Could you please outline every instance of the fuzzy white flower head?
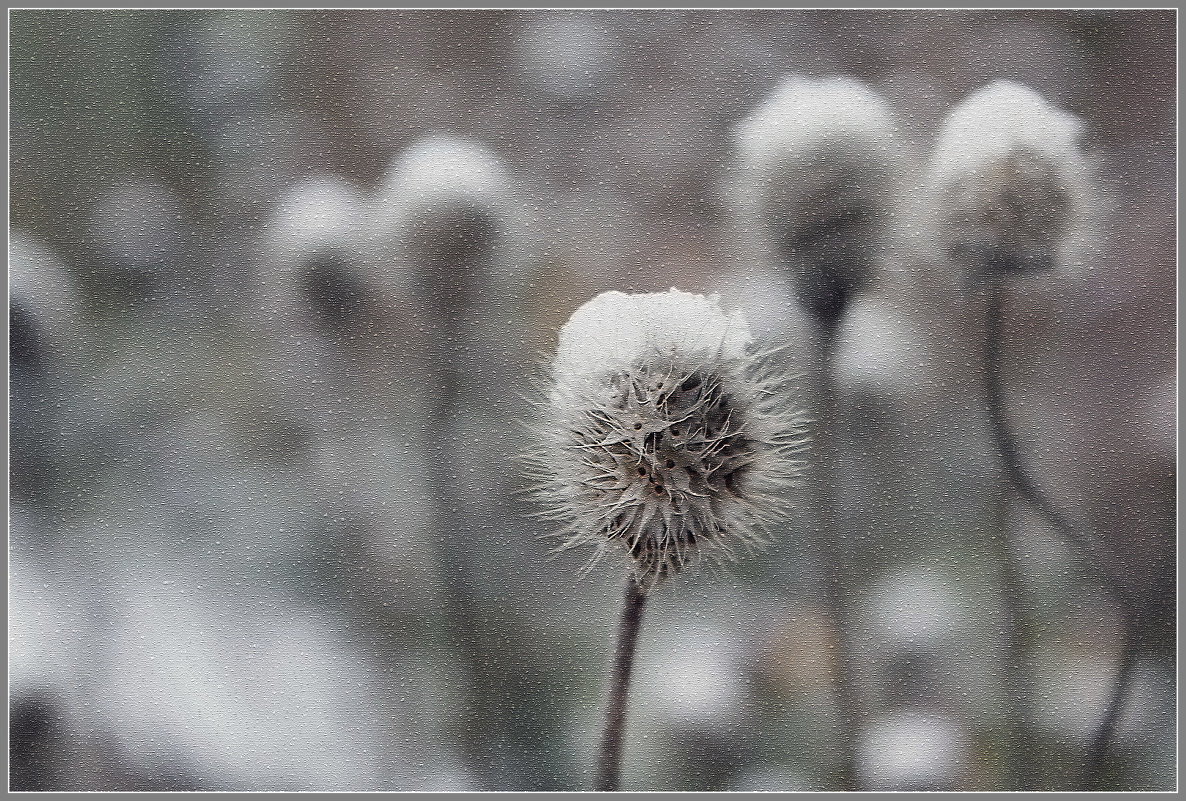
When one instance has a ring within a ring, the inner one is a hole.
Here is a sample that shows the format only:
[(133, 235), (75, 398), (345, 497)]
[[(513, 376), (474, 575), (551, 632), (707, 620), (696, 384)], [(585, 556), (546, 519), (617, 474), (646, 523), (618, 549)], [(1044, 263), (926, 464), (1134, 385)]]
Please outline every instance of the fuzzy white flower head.
[(362, 198), (357, 190), (340, 177), (332, 174), (309, 176), (288, 189), (277, 206), (268, 229), (272, 245), (296, 251), (306, 251), (325, 246), (348, 246), (356, 234), (362, 208)]
[(733, 556), (736, 546), (748, 547), (787, 512), (786, 490), (795, 485), (803, 464), (796, 456), (804, 443), (802, 419), (789, 403), (768, 361), (751, 353), (752, 337), (741, 314), (726, 315), (715, 297), (672, 291), (639, 295), (605, 292), (580, 307), (560, 332), (552, 388), (540, 433), (544, 447), (532, 458), (548, 514), (562, 523), (563, 548), (592, 544), (598, 557), (609, 545), (620, 545), (632, 559), (636, 576), (645, 587), (679, 570), (700, 554), (718, 562)]
[(260, 289), (266, 313), (313, 326), (327, 334), (349, 335), (369, 328), (377, 299), (393, 281), (394, 264), (364, 258), (363, 230), (365, 206), (362, 194), (338, 175), (326, 174), (307, 177), (288, 189), (276, 207), (263, 235), (264, 263)]
[(743, 160), (757, 168), (770, 171), (777, 170), (788, 159), (801, 159), (816, 151), (859, 143), (879, 149), (892, 147), (896, 129), (892, 114), (885, 99), (861, 81), (842, 77), (812, 79), (799, 76), (788, 76), (781, 81), (761, 106), (736, 128), (738, 146)]
[(760, 107), (734, 129), (741, 173), (740, 204), (745, 214), (756, 222), (777, 256), (792, 266), (799, 298), (816, 313), (827, 314), (842, 306), (849, 295), (870, 279), (877, 255), (882, 251), (894, 209), (894, 183), (903, 162), (895, 120), (885, 99), (859, 80), (839, 77), (817, 80), (794, 76), (784, 79)]
[[(372, 228), (381, 245), (394, 237), (400, 244), (403, 259), (412, 267), (402, 277), (413, 291), (417, 285), (449, 284), (463, 280), (476, 281), (485, 290), (513, 295), (521, 283), (509, 238), (517, 223), (513, 179), (505, 162), (496, 152), (476, 142), (447, 135), (430, 135), (415, 142), (392, 161), (371, 206)], [(467, 277), (454, 274), (467, 271), (475, 273)]]
[(22, 339), (21, 346), (38, 350), (49, 346), (55, 359), (69, 354), (71, 340), (77, 337), (81, 305), (72, 275), (51, 250), (39, 240), (15, 228), (9, 234), (9, 285), (10, 357), (15, 361), (20, 359), (18, 344), (10, 340), (15, 334)]
[(445, 135), (431, 135), (418, 140), (393, 160), (383, 180), (378, 201), (389, 209), (395, 208), (405, 213), (435, 205), (447, 205), (452, 202), (475, 203), (491, 206), (500, 206), (510, 190), (511, 180), (506, 164), (494, 151), (476, 142)]
[(1058, 109), (1032, 90), (1011, 81), (997, 80), (973, 93), (951, 110), (944, 123), (927, 169), (932, 214), (942, 248), (949, 256), (974, 269), (1032, 271), (1070, 263), (1076, 251), (1092, 238), (1099, 202), (1093, 190), (1093, 166), (1081, 147), (1083, 124), (1076, 116)]

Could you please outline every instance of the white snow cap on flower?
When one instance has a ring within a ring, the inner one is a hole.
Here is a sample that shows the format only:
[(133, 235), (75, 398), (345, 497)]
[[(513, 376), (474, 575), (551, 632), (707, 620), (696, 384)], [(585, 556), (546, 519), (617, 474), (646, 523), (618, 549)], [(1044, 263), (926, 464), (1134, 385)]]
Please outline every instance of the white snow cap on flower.
[(896, 139), (897, 127), (886, 99), (856, 79), (837, 77), (816, 80), (794, 76), (784, 79), (761, 106), (734, 129), (740, 169), (739, 199), (742, 210), (759, 225), (763, 236), (776, 256), (792, 266), (798, 298), (814, 313), (825, 316), (843, 308), (850, 294), (870, 279), (877, 259), (882, 256), (895, 209), (894, 187), (904, 160)]
[(274, 212), (269, 230), (270, 240), (273, 245), (291, 252), (307, 251), (322, 246), (344, 246), (350, 243), (357, 230), (362, 209), (362, 195), (338, 175), (322, 174), (304, 178), (288, 189)]
[(743, 358), (752, 338), (747, 322), (738, 310), (727, 316), (720, 306), (718, 295), (705, 296), (672, 289), (665, 293), (631, 294), (614, 291), (604, 292), (581, 306), (561, 329), (554, 373), (558, 381), (586, 378), (596, 380), (610, 374), (630, 369), (639, 359), (667, 355)]
[(1081, 147), (1083, 124), (1076, 116), (1056, 108), (1033, 90), (1011, 81), (997, 80), (970, 95), (949, 112), (927, 167), (932, 213), (943, 249), (952, 257), (978, 269), (1035, 270), (1068, 263), (1078, 247), (1090, 238), (1098, 209), (1092, 178), (1093, 165)]
[(554, 381), (538, 432), (542, 448), (527, 457), (547, 516), (559, 522), (563, 548), (592, 545), (597, 557), (611, 544), (623, 547), (633, 561), (634, 574), (645, 588), (683, 568), (701, 554), (720, 562), (735, 555), (736, 546), (750, 547), (788, 511), (787, 489), (796, 485), (803, 463), (796, 457), (804, 442), (801, 417), (786, 397), (784, 382), (767, 360), (750, 352), (750, 330), (740, 313), (725, 314), (717, 299), (673, 290), (663, 293), (632, 295), (609, 291), (582, 305), (562, 329), (553, 372)]
[(895, 137), (896, 127), (889, 105), (884, 98), (861, 81), (843, 77), (812, 79), (800, 76), (788, 76), (782, 80), (759, 108), (736, 127), (737, 144), (744, 164), (760, 170), (776, 170), (788, 159), (802, 159), (808, 154), (836, 147), (872, 147), (877, 150), (890, 148)]
[(417, 141), (393, 159), (383, 179), (378, 195), (378, 214), (390, 218), (394, 215), (402, 221), (419, 212), (460, 204), (496, 209), (503, 206), (512, 187), (512, 181), (506, 164), (493, 150), (479, 143), (453, 136), (439, 134), (427, 136)]
[(344, 322), (350, 304), (358, 301), (384, 283), (381, 276), (375, 274), (382, 265), (364, 265), (362, 238), (365, 206), (362, 194), (341, 177), (330, 172), (306, 177), (289, 187), (279, 201), (263, 234), (263, 273), (260, 280), (267, 314), (294, 314), (305, 320), (334, 318), (336, 324)]
[[(467, 283), (477, 287), (477, 294), (494, 293), (513, 296), (521, 290), (517, 249), (510, 242), (520, 226), (515, 203), (515, 184), (507, 164), (495, 151), (477, 142), (453, 136), (438, 134), (422, 137), (393, 159), (371, 204), (371, 228), (383, 249), (395, 243), (396, 259), (409, 267), (400, 277), (410, 292), (426, 286), (444, 286), (444, 294)], [(393, 256), (385, 249), (381, 258), (391, 261)]]
[(308, 176), (288, 187), (276, 206), (265, 230), (261, 233), (260, 272), (256, 288), (259, 294), (257, 323), (273, 334), (277, 357), (292, 364), (316, 357), (321, 345), (291, 334), (293, 330), (315, 332), (322, 345), (332, 342), (331, 351), (343, 346), (361, 350), (388, 347), (403, 321), (399, 288), (404, 265), (367, 239), (367, 199), (355, 186), (333, 173), (322, 173)]
[(86, 350), (78, 346), (82, 340), (79, 329), (82, 313), (81, 303), (73, 277), (67, 268), (45, 244), (14, 227), (9, 235), (9, 283), (10, 357), (14, 362), (47, 348), (54, 359), (69, 357)]

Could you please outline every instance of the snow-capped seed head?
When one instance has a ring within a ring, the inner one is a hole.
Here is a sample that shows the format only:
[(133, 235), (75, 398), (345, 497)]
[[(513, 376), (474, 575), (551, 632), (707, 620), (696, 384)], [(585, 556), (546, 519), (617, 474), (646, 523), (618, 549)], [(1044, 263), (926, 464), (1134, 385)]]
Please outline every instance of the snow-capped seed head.
[(400, 242), (408, 271), (404, 278), (415, 286), (432, 287), (434, 299), (454, 296), (454, 307), (469, 290), (514, 293), (518, 282), (514, 261), (509, 255), (506, 239), (512, 226), (514, 184), (506, 164), (494, 151), (476, 142), (445, 135), (431, 135), (418, 140), (392, 161), (372, 206), (373, 224), (380, 240), (393, 236)]
[(363, 201), (358, 191), (339, 176), (330, 173), (306, 177), (289, 188), (278, 203), (268, 228), (270, 245), (305, 252), (313, 249), (349, 245), (355, 237)]
[(786, 491), (796, 484), (803, 463), (796, 457), (804, 443), (802, 418), (790, 404), (768, 360), (751, 353), (752, 339), (744, 317), (723, 312), (717, 298), (672, 291), (639, 295), (605, 292), (580, 307), (561, 330), (552, 373), (553, 382), (540, 430), (543, 447), (531, 458), (547, 513), (561, 522), (562, 548), (593, 545), (598, 557), (609, 545), (620, 545), (632, 559), (635, 575), (644, 588), (681, 569), (701, 554), (718, 562), (733, 556), (737, 546), (749, 547), (787, 511)]
[(374, 275), (361, 254), (365, 244), (362, 238), (363, 199), (356, 189), (336, 175), (326, 174), (306, 178), (290, 187), (280, 201), (266, 229), (265, 256), (269, 268), (264, 278), (271, 311), (298, 314), (326, 334), (348, 334), (363, 324), (364, 312), (374, 293), (371, 287), (384, 284), (383, 275)]
[(1093, 191), (1092, 164), (1080, 145), (1084, 126), (1076, 116), (1056, 108), (1035, 92), (1013, 81), (997, 80), (970, 95), (949, 112), (927, 167), (931, 215), (943, 252), (970, 271), (1034, 271), (1064, 265), (1073, 260), (1075, 248), (1082, 246), (1092, 235), (1098, 203)]
[(9, 302), (10, 368), (24, 369), (36, 373), (54, 363), (58, 363), (75, 355), (82, 307), (73, 277), (54, 253), (40, 241), (18, 229), (12, 229), (9, 240)]
[(443, 203), (450, 197), (459, 197), (466, 201), (477, 198), (493, 205), (501, 203), (510, 186), (510, 178), (504, 161), (491, 149), (479, 143), (458, 137), (437, 134), (424, 137), (416, 141), (393, 160), (383, 180), (380, 197), (390, 205), (398, 206)]
[(894, 184), (904, 162), (893, 116), (885, 99), (862, 82), (846, 78), (811, 79), (790, 76), (781, 82), (763, 104), (734, 129), (741, 174), (740, 201), (743, 212), (754, 223), (777, 259), (791, 268), (799, 300), (818, 317), (830, 317), (843, 309), (851, 295), (869, 281), (885, 248), (894, 213)]

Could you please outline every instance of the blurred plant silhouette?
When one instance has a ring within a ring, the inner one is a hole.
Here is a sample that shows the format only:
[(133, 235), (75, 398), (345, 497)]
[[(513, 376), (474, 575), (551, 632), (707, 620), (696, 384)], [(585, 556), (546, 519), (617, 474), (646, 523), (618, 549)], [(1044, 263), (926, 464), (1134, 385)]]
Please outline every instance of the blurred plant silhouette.
[(624, 790), (1167, 790), (1176, 787), (1175, 11), (851, 10), (22, 10), (10, 12), (9, 459), (9, 674), (10, 790), (568, 790), (592, 785), (622, 573), (603, 559), (578, 580), (582, 555), (549, 555), (516, 458), (528, 437), (518, 425), (543, 401), (531, 378), (557, 351), (564, 322), (603, 291), (718, 294), (797, 387), (771, 402), (809, 411), (812, 448), (802, 486), (782, 487), (761, 558), (664, 584), (647, 598), (648, 625), (638, 631), (620, 761)]

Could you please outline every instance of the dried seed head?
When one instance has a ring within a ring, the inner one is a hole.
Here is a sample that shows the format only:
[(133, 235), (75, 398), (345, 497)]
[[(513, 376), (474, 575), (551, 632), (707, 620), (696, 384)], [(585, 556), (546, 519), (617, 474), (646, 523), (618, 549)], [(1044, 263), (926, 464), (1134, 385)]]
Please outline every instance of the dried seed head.
[(9, 240), (9, 291), (10, 379), (14, 370), (37, 374), (68, 361), (79, 351), (75, 341), (79, 336), (78, 326), (83, 307), (75, 281), (68, 269), (49, 248), (40, 241), (20, 230), (12, 228)]
[(405, 264), (405, 280), (411, 293), (431, 288), (431, 299), (449, 298), (446, 306), (457, 307), (468, 298), (476, 303), (481, 295), (493, 292), (508, 294), (515, 292), (521, 279), (514, 254), (513, 230), (517, 227), (515, 183), (507, 164), (495, 151), (475, 141), (444, 135), (432, 135), (420, 138), (393, 159), (370, 206), (374, 237), (392, 249), (381, 256), (390, 260), (392, 252)]
[(791, 76), (780, 83), (762, 105), (736, 127), (735, 137), (741, 171), (741, 204), (746, 215), (755, 222), (778, 260), (790, 269), (799, 301), (816, 316), (828, 318), (842, 311), (851, 296), (871, 279), (877, 260), (885, 249), (894, 214), (894, 186), (904, 161), (896, 136), (896, 125), (886, 100), (863, 83), (849, 78), (810, 79)]
[(366, 339), (374, 333), (375, 319), (382, 314), (381, 296), (391, 277), (367, 265), (361, 251), (365, 243), (363, 232), (364, 197), (340, 176), (325, 174), (309, 176), (286, 189), (263, 233), (264, 267), (260, 283), (267, 314), (281, 316), (341, 343)]
[(803, 463), (796, 457), (804, 443), (802, 418), (790, 405), (767, 361), (750, 353), (751, 335), (741, 314), (725, 315), (715, 298), (674, 291), (640, 295), (605, 292), (579, 308), (562, 330), (540, 434), (543, 446), (531, 459), (549, 515), (561, 522), (562, 548), (593, 544), (596, 558), (611, 544), (620, 545), (631, 557), (637, 578), (645, 587), (681, 569), (701, 554), (719, 562), (734, 555), (736, 546), (749, 547), (788, 510), (787, 490), (796, 484)]
[(1076, 250), (1092, 238), (1099, 202), (1093, 190), (1092, 165), (1081, 146), (1083, 125), (1077, 117), (1054, 107), (1034, 91), (1011, 81), (997, 80), (972, 94), (951, 110), (944, 123), (928, 167), (931, 214), (943, 252), (970, 271), (1037, 271), (1072, 262)]

